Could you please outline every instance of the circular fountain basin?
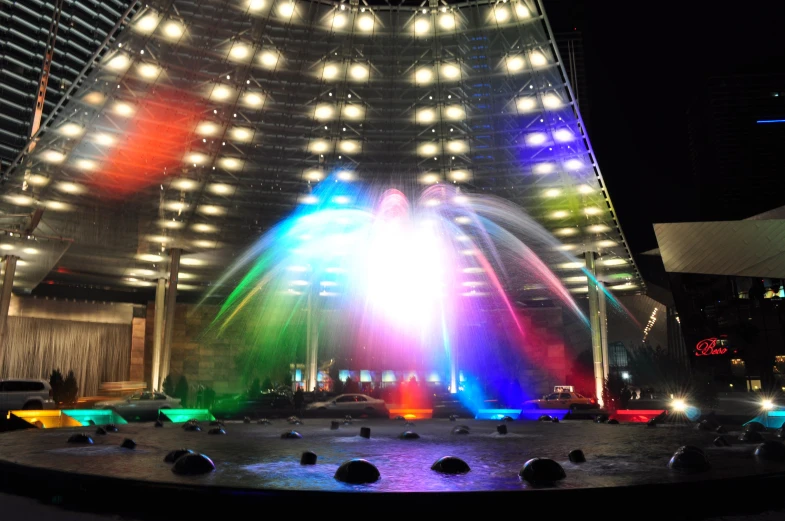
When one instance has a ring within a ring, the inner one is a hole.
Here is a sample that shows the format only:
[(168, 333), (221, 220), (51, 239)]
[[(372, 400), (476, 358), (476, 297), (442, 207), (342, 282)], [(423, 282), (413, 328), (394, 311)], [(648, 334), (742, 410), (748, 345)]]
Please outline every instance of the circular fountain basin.
[[(275, 420), (267, 425), (226, 422), (224, 436), (209, 436), (206, 431), (188, 433), (175, 424), (155, 429), (152, 423), (123, 425), (122, 432), (97, 438), (92, 445), (68, 444), (68, 438), (80, 429), (62, 429), (15, 431), (0, 435), (0, 478), (3, 488), (19, 493), (58, 497), (78, 508), (106, 508), (114, 512), (154, 512), (170, 518), (185, 514), (189, 509), (201, 516), (211, 508), (226, 509), (229, 501), (252, 508), (266, 508), (279, 500), (283, 506), (308, 493), (323, 506), (365, 504), (397, 506), (404, 491), (408, 501), (460, 509), (482, 500), (502, 504), (553, 505), (555, 493), (565, 495), (559, 502), (559, 513), (594, 511), (593, 505), (619, 497), (617, 487), (625, 487), (624, 498), (656, 505), (663, 499), (685, 498), (680, 513), (692, 503), (701, 513), (743, 511), (746, 505), (759, 509), (784, 500), (773, 491), (785, 484), (785, 464), (753, 457), (757, 445), (742, 442), (730, 435), (730, 447), (714, 447), (712, 434), (684, 425), (665, 425), (653, 430), (642, 424), (607, 425), (584, 421), (542, 422), (509, 422), (507, 435), (497, 434), (495, 421), (466, 420), (470, 435), (452, 436), (453, 424), (447, 420), (423, 420), (406, 429), (419, 433), (420, 439), (401, 440), (402, 425), (394, 420), (357, 420), (354, 425), (331, 429), (330, 420), (314, 420), (298, 427), (302, 440), (281, 439), (281, 433), (291, 430), (286, 420)], [(549, 488), (538, 488), (518, 478), (523, 463), (533, 458), (550, 458), (564, 467), (566, 477)], [(175, 474), (164, 458), (172, 449), (186, 448), (209, 457), (217, 469), (197, 476)], [(377, 467), (382, 478), (373, 484), (354, 485), (335, 480), (336, 470), (344, 461), (362, 457)], [(702, 448), (711, 463), (711, 469), (700, 474), (676, 472), (667, 466), (676, 449), (686, 444)], [(446, 456), (462, 458), (472, 469), (463, 475), (447, 475), (431, 470), (434, 461)], [(313, 451), (319, 458), (315, 465), (301, 465), (302, 451)], [(585, 463), (571, 463), (568, 454), (577, 448), (585, 452)], [(134, 451), (123, 450), (118, 444), (127, 436), (137, 441)], [(370, 427), (374, 434), (370, 439), (360, 436), (361, 427)], [(710, 500), (695, 502), (695, 495), (704, 495)], [(773, 439), (774, 433), (763, 433), (764, 437)]]

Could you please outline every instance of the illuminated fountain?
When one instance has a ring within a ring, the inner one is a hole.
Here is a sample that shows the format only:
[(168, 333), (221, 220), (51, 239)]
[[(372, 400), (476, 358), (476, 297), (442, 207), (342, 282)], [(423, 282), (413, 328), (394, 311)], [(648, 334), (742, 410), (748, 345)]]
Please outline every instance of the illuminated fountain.
[(316, 384), (321, 350), (349, 346), (353, 357), (376, 366), (418, 368), (448, 375), (450, 392), (458, 392), (461, 374), (487, 380), (489, 376), (518, 377), (503, 368), (513, 366), (530, 339), (520, 322), (513, 302), (516, 289), (536, 288), (542, 297), (555, 300), (587, 322), (566, 288), (544, 263), (545, 256), (575, 261), (559, 250), (559, 242), (512, 203), (494, 197), (464, 194), (451, 186), (433, 185), (411, 201), (399, 190), (367, 187), (341, 179), (341, 173), (321, 183), (291, 215), (266, 234), (232, 266), (216, 286), (237, 285), (224, 303), (213, 325), (218, 335), (242, 331), (252, 349), (251, 366), (274, 362), (290, 364), (305, 352), (305, 386), (310, 392)]

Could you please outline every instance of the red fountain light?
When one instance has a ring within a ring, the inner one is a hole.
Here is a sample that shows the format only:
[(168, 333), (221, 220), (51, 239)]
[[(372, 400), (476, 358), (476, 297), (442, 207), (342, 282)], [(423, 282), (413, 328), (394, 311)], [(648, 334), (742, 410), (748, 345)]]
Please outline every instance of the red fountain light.
[(159, 88), (147, 99), (142, 102), (121, 137), (114, 146), (106, 151), (106, 160), (102, 162), (101, 169), (91, 177), (90, 183), (102, 189), (107, 195), (119, 197), (134, 193), (146, 187), (160, 183), (168, 171), (175, 170), (183, 164), (184, 156), (190, 145), (191, 136), (203, 110), (202, 104), (198, 98), (181, 91)]

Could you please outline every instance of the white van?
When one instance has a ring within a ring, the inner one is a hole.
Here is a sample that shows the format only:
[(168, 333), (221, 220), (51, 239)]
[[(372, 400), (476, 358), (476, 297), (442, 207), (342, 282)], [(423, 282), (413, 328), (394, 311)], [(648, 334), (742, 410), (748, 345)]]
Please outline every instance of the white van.
[(55, 404), (52, 398), (52, 390), (50, 385), (46, 380), (34, 379), (6, 379), (0, 381), (0, 410), (32, 410), (55, 409)]

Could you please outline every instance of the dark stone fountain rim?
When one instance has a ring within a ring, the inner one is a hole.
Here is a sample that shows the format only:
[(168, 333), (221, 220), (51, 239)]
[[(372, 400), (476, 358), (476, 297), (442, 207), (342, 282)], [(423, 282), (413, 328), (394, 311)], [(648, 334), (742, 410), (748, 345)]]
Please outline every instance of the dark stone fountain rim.
[[(752, 475), (741, 478), (717, 478), (698, 481), (633, 485), (621, 487), (571, 488), (548, 488), (513, 491), (381, 492), (310, 491), (232, 487), (217, 485), (166, 483), (93, 474), (84, 474), (19, 464), (0, 459), (0, 491), (36, 498), (47, 503), (57, 497), (65, 507), (86, 512), (120, 514), (142, 520), (185, 519), (225, 513), (228, 504), (234, 509), (288, 507), (294, 502), (313, 500), (324, 508), (342, 508), (350, 501), (353, 507), (382, 508), (398, 508), (404, 493), (408, 505), (429, 508), (439, 508), (440, 512), (464, 512), (479, 501), (503, 507), (516, 507), (524, 500), (528, 508), (551, 509), (555, 500), (559, 501), (559, 513), (564, 516), (585, 514), (588, 505), (613, 504), (622, 489), (626, 500), (648, 504), (660, 496), (679, 503), (681, 519), (703, 519), (710, 516), (747, 514), (785, 508), (785, 497), (780, 493), (785, 482), (785, 472)], [(711, 503), (694, 501), (696, 497), (712, 497)], [(662, 519), (662, 513), (658, 512), (650, 519)], [(635, 515), (639, 519), (649, 519), (645, 513)], [(753, 494), (756, 499), (752, 503), (747, 499)]]
[[(203, 476), (176, 482), (120, 477), (111, 473), (88, 473), (52, 468), (34, 464), (26, 465), (14, 456), (0, 454), (0, 490), (33, 497), (50, 504), (55, 497), (64, 506), (75, 510), (116, 514), (141, 521), (150, 520), (198, 519), (226, 514), (227, 508), (257, 511), (271, 507), (289, 508), (294, 504), (312, 500), (324, 508), (343, 509), (348, 504), (356, 507), (400, 509), (403, 500), (408, 507), (438, 508), (440, 513), (465, 513), (469, 507), (484, 504), (518, 509), (523, 502), (529, 507), (552, 510), (557, 503), (560, 516), (579, 516), (599, 505), (610, 507), (617, 504), (620, 493), (631, 501), (650, 506), (663, 497), (680, 505), (679, 515), (685, 519), (703, 519), (710, 516), (741, 515), (785, 508), (785, 497), (781, 493), (785, 480), (785, 472), (765, 472), (730, 478), (711, 476), (690, 481), (675, 480), (649, 484), (573, 488), (562, 486), (526, 490), (410, 492), (384, 491), (361, 487), (353, 491), (289, 490), (218, 484)], [(661, 509), (651, 508), (642, 514), (636, 513), (637, 519), (662, 518)], [(25, 437), (34, 433), (52, 436), (41, 431), (31, 430), (16, 433)], [(487, 421), (487, 430), (491, 432), (496, 423)], [(64, 435), (78, 430), (62, 429)], [(58, 444), (66, 445), (58, 434)], [(711, 501), (697, 501), (700, 497)]]

